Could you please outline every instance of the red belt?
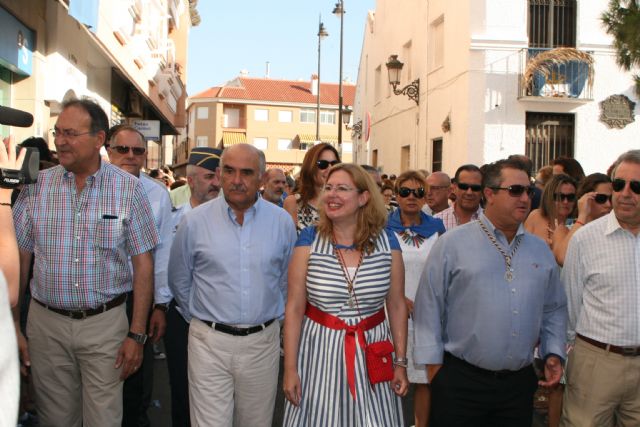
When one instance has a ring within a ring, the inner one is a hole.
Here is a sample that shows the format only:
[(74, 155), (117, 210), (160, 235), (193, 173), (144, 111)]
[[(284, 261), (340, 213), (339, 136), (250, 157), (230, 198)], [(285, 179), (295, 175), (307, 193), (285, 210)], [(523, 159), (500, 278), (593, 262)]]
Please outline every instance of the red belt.
[(356, 398), (355, 383), (355, 358), (356, 354), (355, 341), (356, 333), (361, 348), (364, 352), (366, 345), (365, 331), (370, 330), (384, 321), (385, 317), (385, 312), (383, 308), (372, 316), (363, 319), (355, 325), (349, 325), (341, 319), (337, 317), (327, 313), (312, 305), (307, 303), (305, 315), (313, 321), (328, 328), (336, 330), (345, 330), (345, 360), (347, 371), (347, 378), (350, 391), (354, 399)]

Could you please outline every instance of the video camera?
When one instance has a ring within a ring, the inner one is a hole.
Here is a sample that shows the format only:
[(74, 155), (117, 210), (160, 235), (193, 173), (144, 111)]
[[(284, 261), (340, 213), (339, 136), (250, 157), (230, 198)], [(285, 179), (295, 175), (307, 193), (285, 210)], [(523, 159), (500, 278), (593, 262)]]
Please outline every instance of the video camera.
[[(0, 168), (0, 187), (12, 189), (24, 184), (30, 184), (36, 182), (39, 169), (39, 161), (40, 155), (38, 149), (33, 147), (25, 147), (26, 151), (24, 161), (20, 170), (12, 169)], [(0, 106), (0, 124), (9, 126), (28, 127), (32, 125), (33, 121), (33, 117), (30, 113), (3, 106)], [(17, 156), (21, 148), (18, 145), (16, 154)]]

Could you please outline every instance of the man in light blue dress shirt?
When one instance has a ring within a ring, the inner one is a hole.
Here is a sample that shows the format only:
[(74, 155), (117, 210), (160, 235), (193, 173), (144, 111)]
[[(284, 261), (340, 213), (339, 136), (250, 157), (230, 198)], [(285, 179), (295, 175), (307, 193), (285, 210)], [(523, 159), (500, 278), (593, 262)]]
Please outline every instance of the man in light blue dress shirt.
[(283, 210), (257, 196), (265, 169), (264, 154), (249, 144), (238, 144), (224, 150), (221, 163), (221, 179), (224, 196), (203, 204), (187, 213), (178, 227), (172, 248), (169, 270), (171, 288), (179, 306), (188, 309), (191, 320), (189, 334), (189, 355), (188, 359), (191, 421), (194, 425), (221, 426), (270, 426), (275, 401), (279, 364), (279, 318), (283, 317), (286, 294), (288, 262), (296, 239), (296, 231), (291, 217)]
[(566, 299), (555, 260), (546, 243), (524, 230), (522, 224), (530, 209), (530, 184), (528, 170), (517, 160), (503, 160), (489, 166), (483, 180), (483, 193), (487, 206), (478, 220), (460, 226), (444, 234), (432, 248), (417, 293), (414, 308), (415, 344), (415, 361), (427, 365), (429, 380), (432, 387), (432, 411), (430, 425), (435, 427), (478, 426), (531, 427), (533, 396), (538, 383), (532, 366), (534, 348), (539, 344), (541, 356), (545, 359), (545, 380), (540, 385), (551, 386), (559, 382), (562, 372), (562, 360), (565, 356)]
[[(112, 164), (139, 178), (151, 205), (155, 224), (160, 235), (160, 242), (153, 251), (154, 263), (154, 304), (149, 319), (149, 336), (152, 342), (147, 342), (144, 347), (142, 364), (138, 371), (125, 380), (123, 391), (123, 426), (150, 425), (147, 413), (150, 404), (153, 382), (153, 343), (157, 343), (164, 336), (166, 325), (166, 311), (172, 298), (168, 285), (167, 269), (173, 232), (171, 213), (172, 207), (168, 192), (164, 186), (141, 171), (146, 162), (147, 144), (143, 135), (135, 128), (125, 125), (120, 125), (111, 129), (111, 133), (107, 151)], [(128, 314), (132, 309), (132, 299), (127, 304)]]

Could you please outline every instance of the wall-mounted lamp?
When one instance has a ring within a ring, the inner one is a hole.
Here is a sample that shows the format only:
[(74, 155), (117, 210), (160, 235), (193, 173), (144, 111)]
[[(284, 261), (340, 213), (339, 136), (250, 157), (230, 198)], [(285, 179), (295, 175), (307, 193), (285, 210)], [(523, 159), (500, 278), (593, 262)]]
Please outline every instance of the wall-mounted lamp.
[(391, 55), (386, 65), (388, 72), (389, 83), (392, 87), (395, 95), (406, 95), (411, 99), (415, 101), (418, 106), (419, 104), (419, 85), (420, 83), (419, 78), (398, 91), (397, 86), (400, 86), (400, 75), (404, 64), (397, 59), (399, 55)]
[(351, 129), (349, 126), (350, 121), (353, 110), (347, 105), (342, 108), (341, 112), (341, 116), (342, 122), (347, 130)]
[(358, 138), (359, 139), (362, 135), (362, 120), (358, 120), (352, 127), (347, 126), (347, 129), (352, 131), (352, 137)]

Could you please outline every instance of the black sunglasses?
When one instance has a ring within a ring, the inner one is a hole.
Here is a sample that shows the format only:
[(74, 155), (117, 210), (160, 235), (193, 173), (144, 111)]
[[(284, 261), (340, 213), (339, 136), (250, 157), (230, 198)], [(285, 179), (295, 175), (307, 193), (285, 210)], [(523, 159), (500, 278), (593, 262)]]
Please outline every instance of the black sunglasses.
[(574, 193), (567, 193), (569, 194), (561, 193), (554, 193), (554, 201), (560, 201), (565, 200), (568, 202), (575, 202), (576, 198), (576, 194)]
[(631, 190), (636, 194), (640, 194), (640, 181), (636, 180), (625, 181), (625, 180), (617, 178), (619, 179), (613, 179), (612, 185), (614, 192), (618, 192), (622, 191), (625, 187), (627, 182), (628, 182)]
[(409, 197), (410, 194), (413, 194), (416, 198), (420, 199), (424, 197), (425, 193), (425, 189), (421, 187), (416, 189), (413, 189), (405, 187), (400, 187), (399, 192), (398, 190), (398, 195), (403, 198)]
[(604, 194), (600, 193), (596, 193), (594, 197), (594, 201), (598, 204), (603, 204), (607, 202), (607, 201), (611, 202), (612, 200), (612, 195)]
[(330, 166), (334, 166), (340, 163), (340, 161), (336, 160), (332, 161), (322, 160), (318, 160), (316, 163), (318, 169), (323, 170), (327, 169)]
[(512, 185), (507, 187), (489, 187), (490, 189), (497, 190), (506, 190), (510, 196), (515, 197), (519, 197), (526, 192), (529, 197), (533, 196), (535, 187), (533, 186), (516, 185)]
[(134, 155), (139, 156), (143, 155), (146, 151), (146, 148), (142, 147), (117, 146), (109, 146), (111, 149), (116, 151), (120, 154), (128, 154), (130, 150), (132, 151)]
[(473, 192), (477, 192), (481, 191), (482, 187), (480, 184), (457, 183), (457, 187), (461, 190), (466, 191), (470, 188)]

